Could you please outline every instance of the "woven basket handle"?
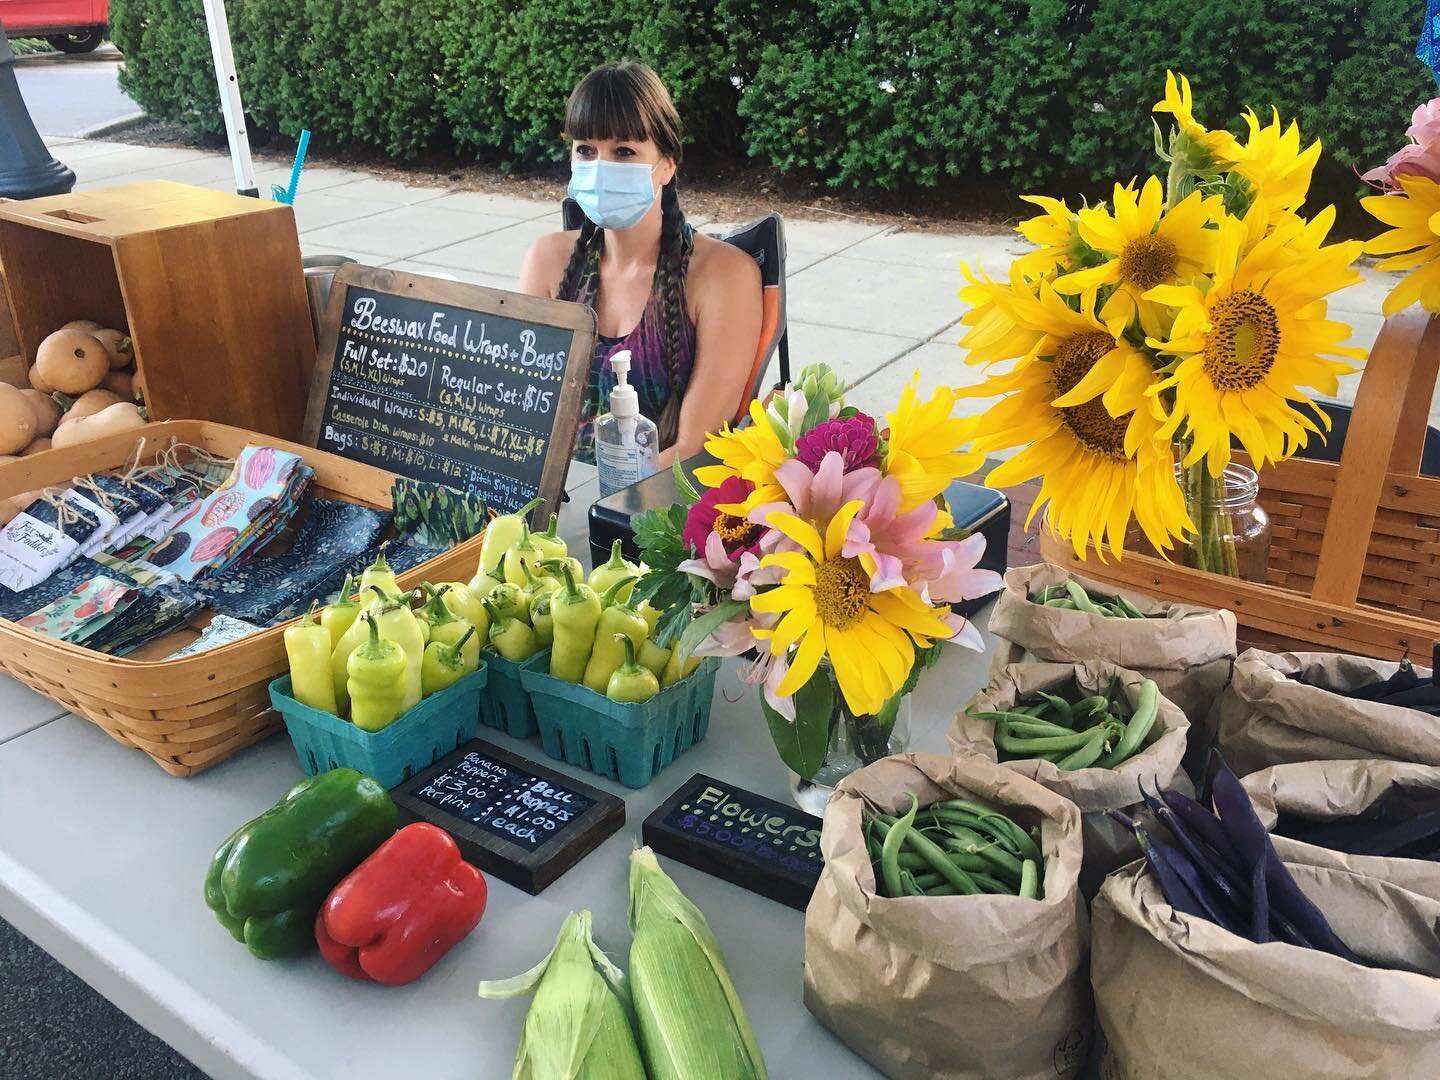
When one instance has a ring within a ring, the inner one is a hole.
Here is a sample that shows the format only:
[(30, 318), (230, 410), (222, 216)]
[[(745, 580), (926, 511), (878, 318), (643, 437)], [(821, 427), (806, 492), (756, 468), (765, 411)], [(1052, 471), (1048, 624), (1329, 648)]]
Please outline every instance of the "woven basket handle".
[(1378, 506), (1388, 473), (1418, 477), (1432, 396), (1440, 363), (1440, 324), (1415, 307), (1386, 319), (1367, 361), (1358, 391), (1338, 471), (1312, 592), (1315, 600), (1348, 606), (1356, 602)]

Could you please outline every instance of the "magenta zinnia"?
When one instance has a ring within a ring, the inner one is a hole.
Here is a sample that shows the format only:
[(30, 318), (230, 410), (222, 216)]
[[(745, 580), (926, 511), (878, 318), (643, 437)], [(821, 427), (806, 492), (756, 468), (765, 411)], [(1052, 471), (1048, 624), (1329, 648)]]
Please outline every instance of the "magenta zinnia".
[(796, 458), (816, 473), (827, 453), (833, 451), (841, 455), (846, 473), (875, 464), (880, 448), (874, 419), (859, 412), (847, 418), (839, 418), (822, 422), (796, 440)]
[(743, 553), (758, 551), (758, 542), (763, 531), (762, 527), (735, 515), (719, 510), (719, 506), (743, 503), (756, 487), (751, 481), (732, 475), (716, 487), (710, 489), (689, 509), (682, 535), (682, 541), (687, 550), (697, 553), (706, 553), (709, 538), (713, 533), (720, 539), (728, 556), (737, 561)]

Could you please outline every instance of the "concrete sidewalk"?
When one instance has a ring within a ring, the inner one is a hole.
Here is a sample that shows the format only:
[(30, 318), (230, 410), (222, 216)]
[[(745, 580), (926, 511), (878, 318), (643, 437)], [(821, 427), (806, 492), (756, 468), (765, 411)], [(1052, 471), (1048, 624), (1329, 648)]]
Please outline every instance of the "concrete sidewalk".
[[(851, 403), (870, 412), (892, 408), (904, 383), (919, 369), (922, 392), (937, 384), (970, 384), (980, 378), (956, 346), (964, 307), (956, 293), (963, 283), (959, 263), (979, 264), (994, 276), (1003, 276), (1010, 259), (1027, 247), (1019, 236), (903, 232), (893, 227), (844, 222), (787, 219), (790, 352), (795, 371), (812, 360), (829, 362), (852, 383)], [(304, 254), (345, 254), (368, 264), (422, 273), (441, 272), (475, 283), (514, 289), (525, 252), (538, 236), (559, 228), (559, 207), (525, 198), (408, 185), (353, 170), (319, 166), (305, 170), (295, 210)], [(222, 190), (234, 190), (228, 156), (189, 149), (150, 148), (88, 140), (48, 139), (54, 154), (77, 172), (79, 190), (147, 179), (169, 179)], [(1366, 280), (1332, 299), (1333, 316), (1354, 326), (1352, 342), (1368, 349), (1381, 326), (1380, 306), (1393, 278), (1366, 269)], [(262, 191), (288, 180), (288, 167), (257, 161), (257, 181)], [(731, 224), (691, 218), (705, 232), (719, 232)], [(987, 399), (968, 399), (962, 407), (979, 412)], [(1343, 400), (1353, 400), (1356, 377), (1341, 390)]]

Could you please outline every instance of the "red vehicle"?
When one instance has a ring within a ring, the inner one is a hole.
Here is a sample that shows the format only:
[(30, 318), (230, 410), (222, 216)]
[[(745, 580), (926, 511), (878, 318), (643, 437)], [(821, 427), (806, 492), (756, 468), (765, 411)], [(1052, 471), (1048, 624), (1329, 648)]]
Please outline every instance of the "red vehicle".
[(0, 21), (9, 37), (39, 37), (45, 39), (58, 50), (69, 53), (85, 53), (96, 49), (108, 36), (108, 0), (0, 0)]

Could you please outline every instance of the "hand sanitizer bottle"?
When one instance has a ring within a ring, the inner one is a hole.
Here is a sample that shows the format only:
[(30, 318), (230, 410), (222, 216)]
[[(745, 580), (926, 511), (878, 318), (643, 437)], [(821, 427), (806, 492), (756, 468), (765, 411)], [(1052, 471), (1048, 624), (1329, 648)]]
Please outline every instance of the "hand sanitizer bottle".
[(632, 353), (623, 349), (612, 356), (608, 362), (618, 381), (609, 396), (610, 411), (596, 419), (594, 436), (601, 494), (608, 495), (630, 486), (659, 471), (658, 459), (659, 445), (658, 431), (655, 423), (640, 413), (637, 392), (627, 383)]

